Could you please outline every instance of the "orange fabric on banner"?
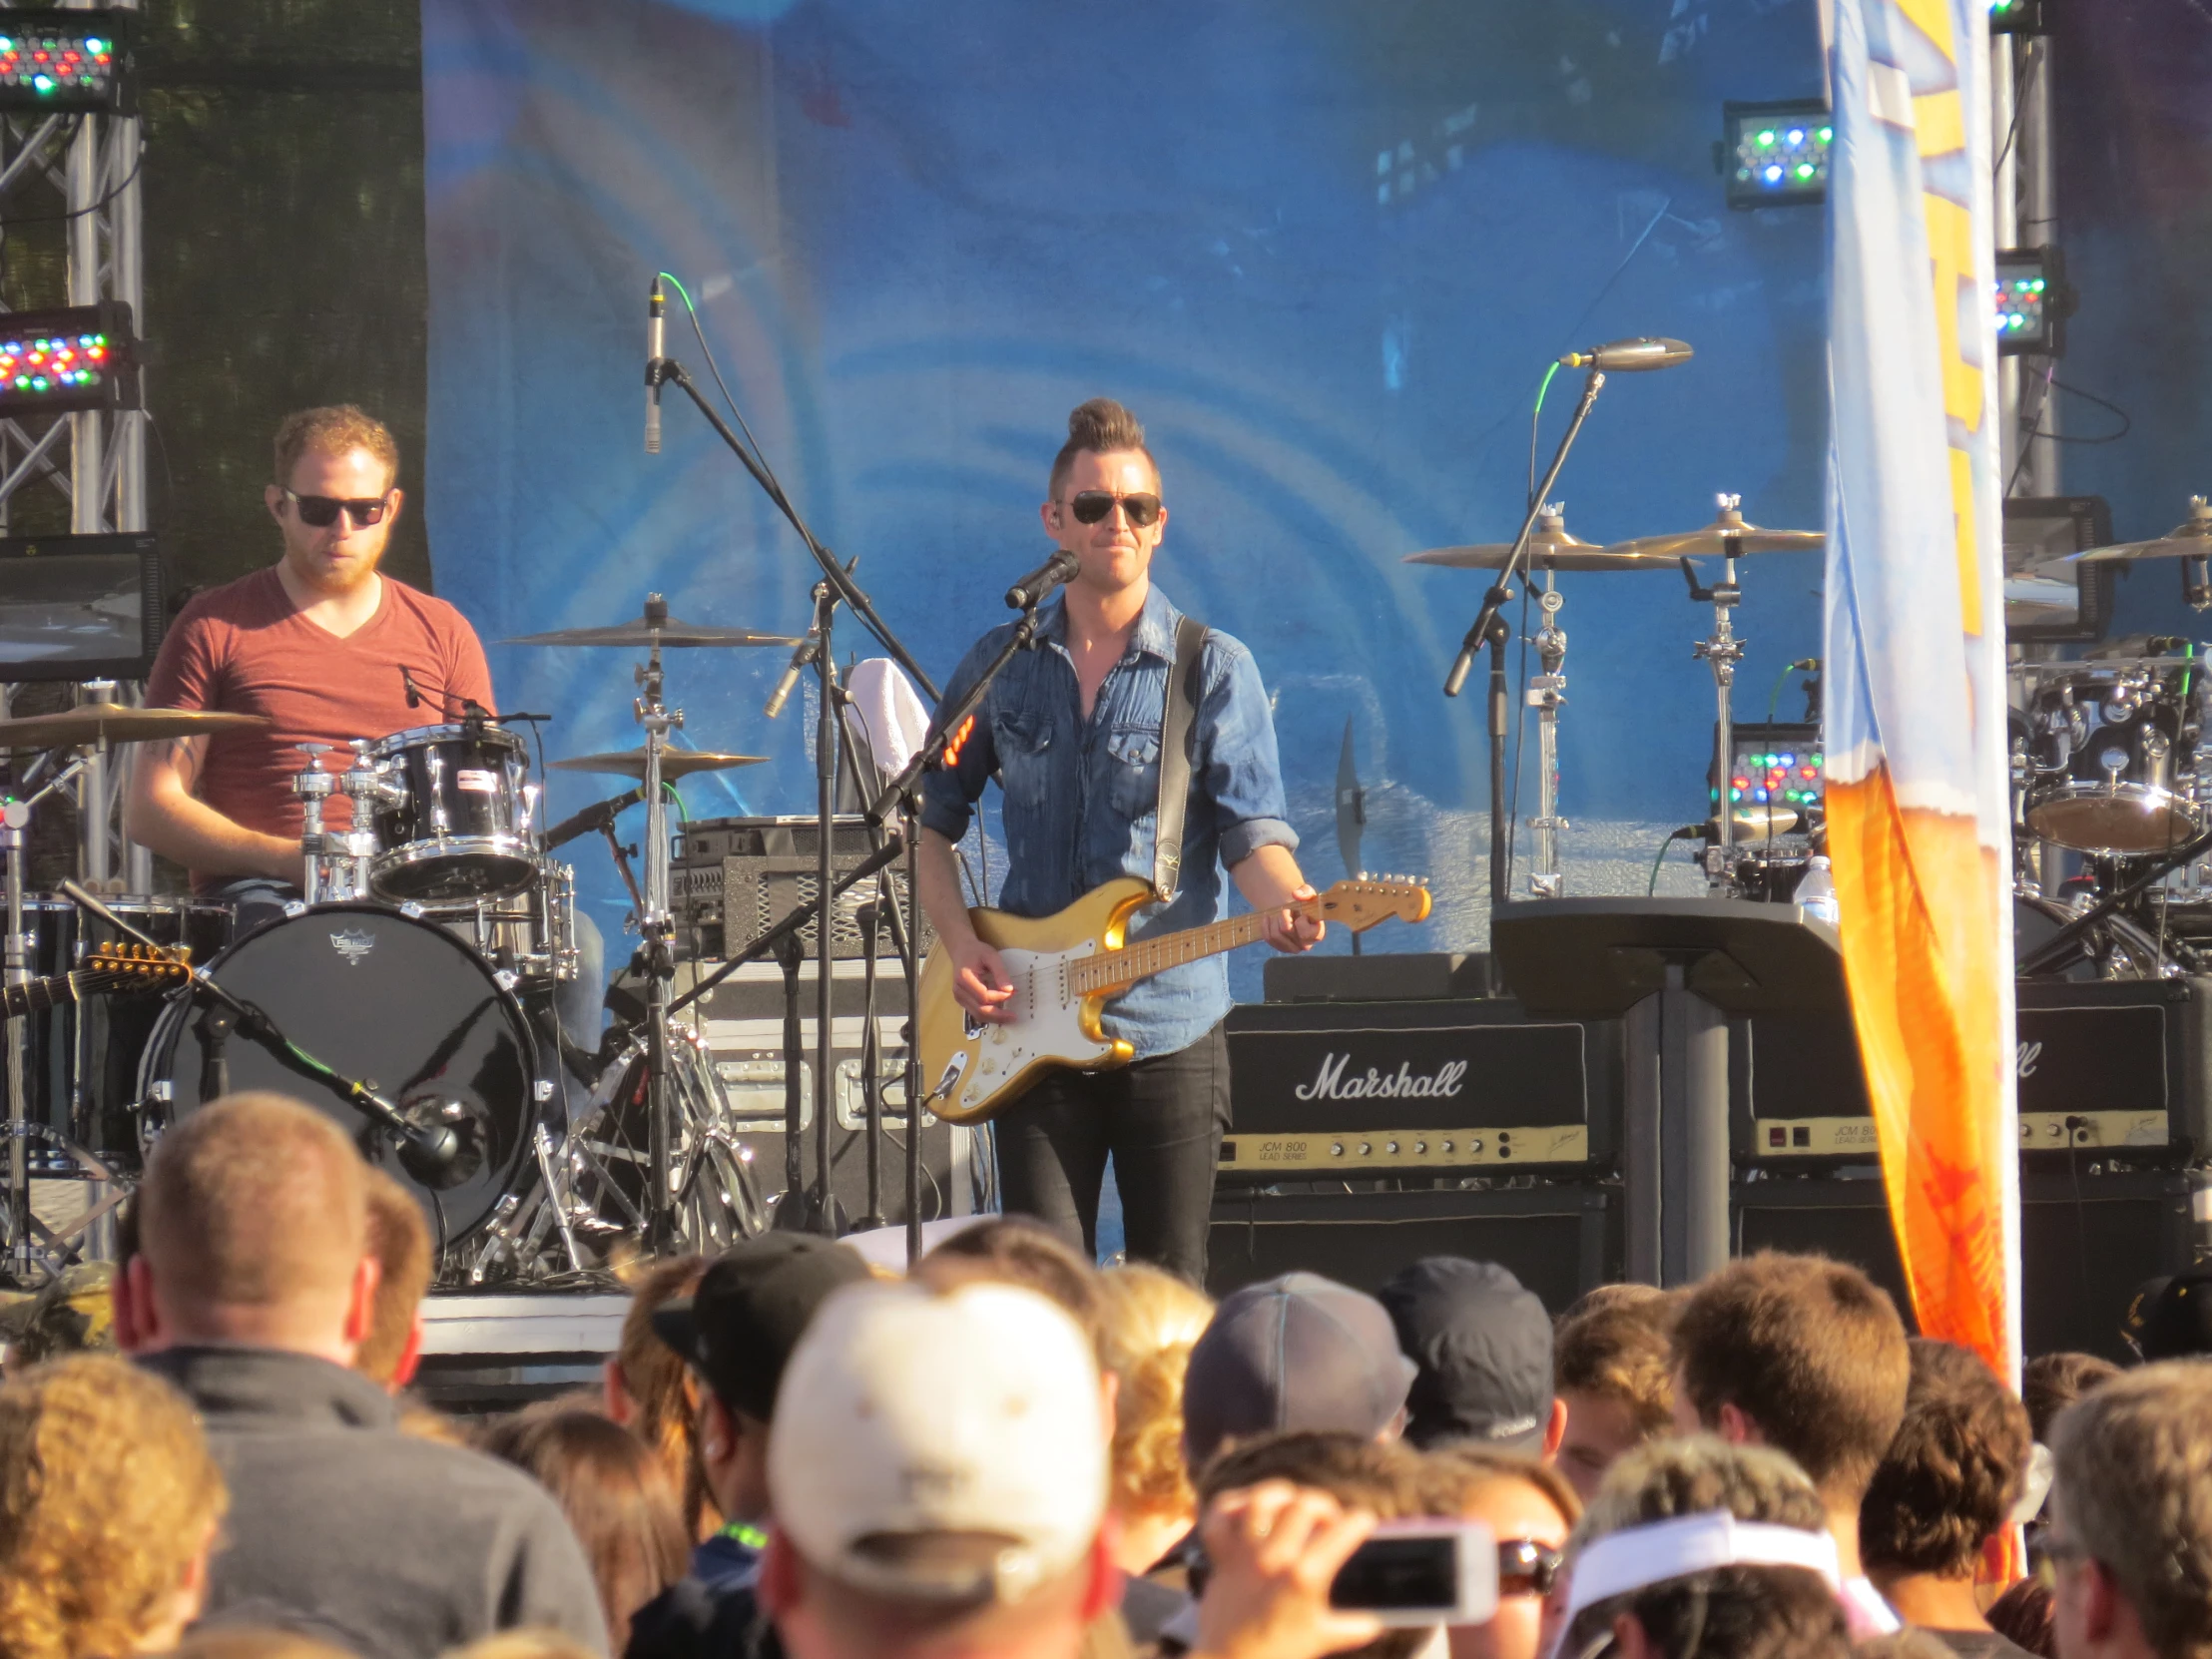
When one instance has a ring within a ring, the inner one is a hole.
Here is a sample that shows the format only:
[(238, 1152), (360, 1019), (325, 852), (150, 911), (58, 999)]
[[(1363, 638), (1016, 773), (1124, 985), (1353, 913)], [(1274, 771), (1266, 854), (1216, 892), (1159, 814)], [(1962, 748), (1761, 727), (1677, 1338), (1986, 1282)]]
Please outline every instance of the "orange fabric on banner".
[(1897, 806), (1886, 767), (1860, 782), (1828, 788), (1828, 836), (1842, 922), (1844, 957), (1900, 1253), (1922, 1334), (1969, 1347), (2002, 1378), (2014, 1379), (2007, 1329), (2001, 1170), (2017, 1151), (2005, 1143), (1999, 1114), (2005, 1057), (1998, 1043), (1997, 876), (1994, 852), (1979, 843), (1972, 819)]

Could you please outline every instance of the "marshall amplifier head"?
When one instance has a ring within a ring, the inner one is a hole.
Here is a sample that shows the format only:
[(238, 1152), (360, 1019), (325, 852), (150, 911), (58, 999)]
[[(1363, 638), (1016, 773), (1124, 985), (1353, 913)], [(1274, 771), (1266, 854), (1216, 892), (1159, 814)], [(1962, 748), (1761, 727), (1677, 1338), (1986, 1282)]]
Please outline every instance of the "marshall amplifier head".
[(1399, 1177), (1418, 1174), (1500, 1175), (1520, 1169), (1577, 1170), (1614, 1157), (1622, 1065), (1618, 1022), (1531, 1018), (1511, 1000), (1244, 1005), (1229, 1016), (1233, 1125), (1222, 1146), (1220, 1181), (1265, 1184)]
[[(2212, 1101), (2207, 1094), (2207, 1028), (2212, 1019), (2212, 979), (2131, 981), (2023, 981), (2016, 984), (2015, 1077), (2022, 1153), (2150, 1166), (2185, 1164), (2212, 1148)], [(1731, 1045), (1732, 1138), (1737, 1162), (1809, 1171), (1879, 1161), (1856, 1039), (1845, 1012), (1820, 1015), (1759, 1015), (1735, 1024)]]

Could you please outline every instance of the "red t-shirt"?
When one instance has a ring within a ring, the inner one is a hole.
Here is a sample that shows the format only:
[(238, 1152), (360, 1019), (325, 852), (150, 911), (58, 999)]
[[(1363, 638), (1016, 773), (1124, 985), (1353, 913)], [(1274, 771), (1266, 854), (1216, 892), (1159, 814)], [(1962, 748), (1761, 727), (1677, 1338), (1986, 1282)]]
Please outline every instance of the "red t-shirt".
[[(495, 709), (488, 663), (471, 627), (453, 606), (384, 575), (379, 609), (364, 626), (342, 640), (299, 614), (273, 566), (195, 597), (166, 635), (145, 690), (147, 706), (255, 714), (271, 720), (269, 730), (212, 737), (197, 794), (207, 805), (243, 827), (291, 839), (302, 833), (302, 804), (289, 785), (306, 761), (294, 745), (316, 741), (333, 746), (320, 760), (327, 771), (341, 772), (352, 762), (348, 742), (444, 723), (464, 698)], [(350, 801), (334, 793), (325, 803), (325, 828), (339, 831), (350, 823)], [(426, 701), (420, 709), (407, 706), (403, 664)]]

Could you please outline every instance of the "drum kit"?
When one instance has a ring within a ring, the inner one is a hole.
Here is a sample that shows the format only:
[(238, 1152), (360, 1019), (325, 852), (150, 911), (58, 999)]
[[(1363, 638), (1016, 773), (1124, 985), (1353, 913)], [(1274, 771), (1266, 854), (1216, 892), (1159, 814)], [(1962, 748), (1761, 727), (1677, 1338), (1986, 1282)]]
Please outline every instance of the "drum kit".
[[(19, 999), (36, 1011), (7, 1021), (10, 1098), (6, 1272), (31, 1284), (64, 1268), (120, 1203), (162, 1130), (227, 1091), (270, 1088), (306, 1100), (354, 1134), (365, 1155), (414, 1191), (434, 1227), (446, 1276), (475, 1283), (589, 1274), (665, 1214), (664, 1242), (710, 1252), (766, 1226), (768, 1214), (701, 1035), (671, 1017), (663, 995), (637, 1027), (562, 1036), (555, 1000), (580, 974), (573, 868), (555, 855), (563, 841), (600, 830), (635, 904), (645, 950), (669, 952), (673, 929), (665, 788), (684, 777), (754, 764), (764, 758), (669, 747), (683, 714), (663, 705), (662, 649), (793, 646), (793, 638), (678, 623), (654, 595), (637, 622), (532, 636), (513, 645), (639, 648), (641, 749), (554, 761), (545, 769), (635, 779), (641, 786), (547, 830), (527, 742), (486, 710), (464, 707), (439, 723), (347, 745), (302, 744), (293, 790), (302, 803), (304, 879), (298, 898), (249, 914), (211, 898), (105, 894), (66, 880), (57, 894), (26, 890), (26, 842), (32, 812), (115, 746), (265, 729), (258, 717), (89, 703), (57, 714), (0, 720), (0, 749), (43, 753), (44, 786), (0, 815), (9, 915), (6, 983), (68, 988)], [(84, 997), (69, 973), (120, 949), (136, 951), (175, 969), (155, 995)], [(33, 1181), (100, 1183), (107, 1190), (74, 1216), (43, 1217), (32, 1210)], [(648, 812), (643, 883), (614, 828), (616, 813), (642, 800)], [(667, 1145), (654, 1147), (655, 1090), (666, 1099)], [(656, 1168), (669, 1201), (653, 1203)]]
[[(2203, 741), (2212, 685), (2202, 647), (2177, 637), (2125, 639), (2070, 661), (2049, 660), (2049, 646), (2012, 646), (2009, 669), (2016, 966), (2022, 977), (2141, 978), (2212, 972), (2212, 745)], [(1523, 692), (1539, 723), (1539, 796), (1529, 887), (1535, 897), (1559, 893), (1557, 715), (1565, 701), (1563, 605), (1554, 574), (1680, 569), (1694, 602), (1713, 605), (1714, 631), (1692, 648), (1713, 674), (1717, 712), (1705, 833), (1705, 873), (1715, 896), (1789, 898), (1825, 839), (1815, 679), (1803, 753), (1746, 753), (1733, 719), (1731, 687), (1746, 643), (1733, 632), (1731, 613), (1741, 600), (1737, 560), (1748, 555), (1820, 549), (1821, 531), (1765, 530), (1744, 520), (1738, 497), (1723, 494), (1715, 521), (1693, 530), (1597, 545), (1569, 534), (1560, 504), (1540, 507), (1520, 562), (1530, 566), (1543, 621), (1531, 638), (1540, 665)], [(2198, 496), (2187, 520), (2161, 538), (2089, 549), (2057, 562), (2069, 566), (2181, 559), (2184, 597), (2197, 609), (2212, 607), (2212, 503)], [(1438, 547), (1405, 556), (1407, 563), (1498, 573), (1515, 563), (1511, 543)], [(1705, 586), (1692, 559), (1720, 558), (1721, 580)], [(2069, 570), (2046, 583), (2073, 604)], [(1817, 660), (1792, 665), (1818, 673)]]

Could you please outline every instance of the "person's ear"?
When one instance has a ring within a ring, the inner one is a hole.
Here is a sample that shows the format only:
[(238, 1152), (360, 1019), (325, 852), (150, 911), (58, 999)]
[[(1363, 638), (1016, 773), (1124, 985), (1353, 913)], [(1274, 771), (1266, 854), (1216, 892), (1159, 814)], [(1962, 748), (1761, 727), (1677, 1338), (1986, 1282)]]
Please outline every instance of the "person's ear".
[(387, 529), (396, 524), (401, 515), (406, 498), (404, 491), (395, 487), (387, 492), (387, 505), (383, 520), (383, 524)]
[(411, 1317), (408, 1335), (396, 1362), (387, 1387), (395, 1394), (413, 1382), (419, 1368), (425, 1332), (425, 1323), (419, 1307)]
[(1040, 505), (1040, 520), (1047, 536), (1053, 538), (1056, 544), (1063, 531), (1062, 509), (1058, 501), (1048, 500)]
[(381, 1263), (373, 1254), (364, 1254), (357, 1263), (352, 1277), (342, 1335), (343, 1342), (356, 1349), (367, 1338), (373, 1326), (376, 1292), (381, 1278)]
[(1121, 1384), (1120, 1374), (1110, 1369), (1102, 1369), (1101, 1376), (1102, 1412), (1107, 1436), (1110, 1441), (1118, 1428), (1118, 1400)]
[(2087, 1557), (2080, 1564), (2082, 1634), (2091, 1642), (2108, 1642), (2117, 1634), (2126, 1612), (2131, 1611), (2110, 1571), (2102, 1562)]
[(1733, 1401), (1722, 1401), (1716, 1413), (1714, 1431), (1727, 1442), (1738, 1445), (1760, 1445), (1765, 1443), (1763, 1432), (1756, 1420)]
[(1548, 1419), (1545, 1425), (1540, 1460), (1546, 1463), (1555, 1461), (1558, 1450), (1563, 1441), (1569, 1418), (1569, 1407), (1564, 1398), (1554, 1395)]
[(1110, 1509), (1091, 1548), (1088, 1564), (1088, 1575), (1080, 1609), (1081, 1622), (1087, 1626), (1118, 1606), (1121, 1599), (1124, 1576), (1115, 1564), (1114, 1549), (1118, 1524)]
[(610, 1357), (602, 1367), (603, 1411), (607, 1417), (619, 1426), (630, 1426), (637, 1415), (637, 1405), (627, 1386), (626, 1378), (618, 1357)]
[(279, 523), (283, 522), (284, 493), (277, 485), (270, 484), (265, 487), (265, 503), (272, 516)]
[(158, 1319), (155, 1312), (152, 1292), (151, 1271), (143, 1254), (133, 1254), (111, 1282), (112, 1327), (118, 1351), (126, 1355), (150, 1352), (157, 1346)]
[(1665, 1659), (1663, 1655), (1634, 1614), (1624, 1612), (1616, 1616), (1613, 1624), (1614, 1650), (1619, 1659)]
[(718, 1464), (727, 1460), (738, 1444), (741, 1430), (730, 1409), (717, 1395), (710, 1391), (705, 1394), (701, 1409), (700, 1452), (703, 1460), (711, 1464)]
[(760, 1607), (773, 1619), (783, 1619), (800, 1604), (802, 1583), (797, 1557), (781, 1530), (772, 1528), (758, 1570), (756, 1581), (756, 1594)]

